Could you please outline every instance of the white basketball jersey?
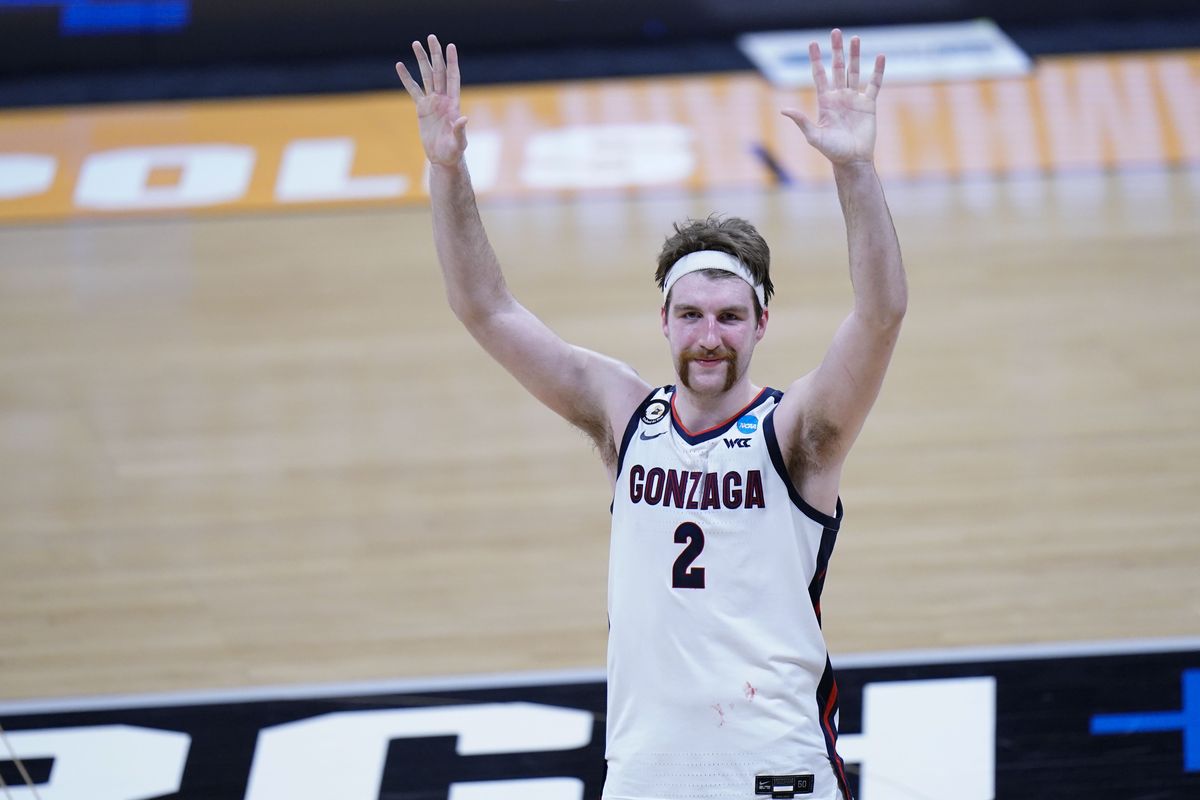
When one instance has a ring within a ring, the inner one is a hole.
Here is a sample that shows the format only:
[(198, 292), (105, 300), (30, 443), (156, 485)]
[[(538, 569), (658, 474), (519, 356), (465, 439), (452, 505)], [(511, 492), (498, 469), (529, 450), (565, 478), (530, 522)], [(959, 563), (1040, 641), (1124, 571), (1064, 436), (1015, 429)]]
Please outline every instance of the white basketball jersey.
[(820, 626), (820, 593), (842, 515), (840, 500), (834, 518), (809, 507), (791, 483), (774, 431), (772, 414), (783, 393), (767, 388), (738, 415), (718, 427), (694, 434), (683, 427), (674, 411), (674, 386), (654, 391), (633, 414), (621, 444), (614, 498), (609, 575), (608, 703), (605, 800), (753, 800), (762, 796), (822, 800), (849, 797), (842, 763), (836, 754), (837, 690)]

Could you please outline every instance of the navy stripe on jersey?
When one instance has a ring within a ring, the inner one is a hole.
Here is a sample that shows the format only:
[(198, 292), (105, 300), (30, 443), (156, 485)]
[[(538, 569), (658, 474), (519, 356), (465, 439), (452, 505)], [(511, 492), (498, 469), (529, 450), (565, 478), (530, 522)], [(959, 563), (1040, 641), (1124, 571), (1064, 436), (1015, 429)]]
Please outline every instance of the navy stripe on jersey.
[(788, 489), (791, 500), (807, 517), (823, 525), (827, 530), (835, 533), (840, 527), (840, 523), (843, 516), (843, 509), (840, 496), (837, 500), (835, 516), (832, 517), (812, 507), (801, 497), (792, 480), (777, 438), (773, 418), (777, 405), (766, 417), (763, 422), (764, 434), (770, 456), (775, 469)]
[(726, 421), (715, 427), (693, 434), (686, 430), (680, 421), (676, 412), (675, 403), (676, 394), (673, 386), (668, 386), (671, 393), (671, 416), (673, 428), (684, 441), (691, 445), (697, 445), (711, 440), (728, 432), (729, 428), (768, 399), (781, 394), (775, 390), (765, 388), (748, 404)]
[(826, 528), (823, 532), (815, 563), (814, 576), (809, 585), (809, 594), (815, 612), (818, 625), (822, 625), (820, 602), (828, 567), (837, 538), (837, 530)]
[(822, 732), (825, 738), (827, 753), (841, 792), (845, 800), (852, 800), (848, 782), (846, 778), (844, 761), (836, 752), (837, 730), (837, 716), (839, 707), (837, 683), (831, 663), (827, 655), (825, 669), (818, 687), (816, 696)]
[[(628, 422), (619, 447), (616, 474), (619, 478), (622, 470), (624, 458), (630, 442), (637, 430), (639, 423), (647, 408), (661, 389), (653, 389), (644, 399), (631, 416)], [(671, 389), (674, 387), (664, 387), (664, 389)]]

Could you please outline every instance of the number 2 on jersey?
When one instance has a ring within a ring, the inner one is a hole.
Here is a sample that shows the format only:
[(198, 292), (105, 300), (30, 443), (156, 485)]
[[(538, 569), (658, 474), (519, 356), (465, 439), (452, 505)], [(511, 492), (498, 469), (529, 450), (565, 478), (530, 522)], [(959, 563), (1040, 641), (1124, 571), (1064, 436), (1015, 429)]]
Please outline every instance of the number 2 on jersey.
[(701, 528), (695, 523), (685, 522), (676, 529), (673, 540), (678, 544), (687, 544), (673, 564), (673, 588), (698, 589), (705, 589), (705, 567), (692, 567), (693, 562), (699, 557), (704, 547), (704, 535)]

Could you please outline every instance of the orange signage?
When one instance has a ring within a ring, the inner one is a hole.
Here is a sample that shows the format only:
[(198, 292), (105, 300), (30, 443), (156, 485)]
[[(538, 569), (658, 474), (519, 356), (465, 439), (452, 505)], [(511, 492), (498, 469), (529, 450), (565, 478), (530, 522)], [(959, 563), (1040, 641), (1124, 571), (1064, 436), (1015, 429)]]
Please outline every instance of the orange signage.
[[(132, 214), (255, 210), (422, 201), (426, 196), (424, 162), (409, 100), (398, 84), (396, 91), (335, 96), (63, 108), (0, 112), (0, 221), (45, 220)], [(813, 109), (812, 91), (775, 89), (755, 73), (468, 88), (464, 93), (471, 170), (481, 198), (665, 187), (700, 189), (828, 181), (831, 171), (779, 109), (790, 106)], [(1027, 78), (886, 86), (880, 97), (879, 171), (885, 177), (919, 180), (1045, 172), (1161, 167), (1200, 163), (1200, 51), (1044, 59)]]

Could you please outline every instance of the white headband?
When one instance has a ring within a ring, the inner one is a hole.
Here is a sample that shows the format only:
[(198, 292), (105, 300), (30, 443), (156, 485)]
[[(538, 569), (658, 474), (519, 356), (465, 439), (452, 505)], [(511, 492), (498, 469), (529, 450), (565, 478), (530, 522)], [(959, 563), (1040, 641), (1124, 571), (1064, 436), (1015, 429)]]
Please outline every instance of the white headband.
[(681, 258), (670, 268), (664, 281), (663, 290), (664, 303), (675, 282), (687, 274), (706, 269), (715, 269), (729, 272), (741, 278), (752, 287), (758, 299), (761, 308), (766, 308), (765, 293), (763, 286), (755, 281), (753, 276), (747, 267), (733, 255), (718, 251), (705, 250), (691, 253)]

